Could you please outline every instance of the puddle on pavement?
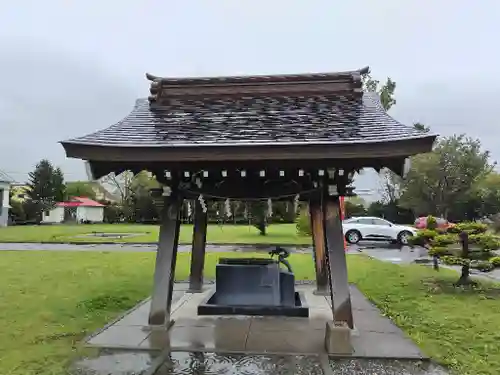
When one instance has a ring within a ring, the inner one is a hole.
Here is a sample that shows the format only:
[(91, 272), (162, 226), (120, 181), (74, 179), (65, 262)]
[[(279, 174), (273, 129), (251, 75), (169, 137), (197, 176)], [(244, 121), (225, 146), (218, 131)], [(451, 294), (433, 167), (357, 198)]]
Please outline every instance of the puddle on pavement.
[(171, 354), (169, 358), (159, 367), (155, 375), (189, 375), (193, 374), (200, 375), (286, 375), (290, 374), (299, 375), (323, 375), (324, 373), (318, 358), (314, 356), (284, 356), (250, 355), (227, 355), (211, 353), (201, 353), (177, 352)]
[[(157, 352), (146, 352), (116, 351), (114, 352), (102, 352), (98, 357), (83, 359), (75, 363), (70, 374), (75, 375), (221, 375), (286, 375), (290, 374), (299, 375), (321, 375), (325, 374), (318, 356), (252, 355), (239, 355), (193, 352), (173, 352), (164, 356)], [(447, 372), (429, 362), (367, 359), (332, 359), (328, 362), (330, 367), (327, 372), (337, 375), (355, 374), (360, 375), (447, 375)]]

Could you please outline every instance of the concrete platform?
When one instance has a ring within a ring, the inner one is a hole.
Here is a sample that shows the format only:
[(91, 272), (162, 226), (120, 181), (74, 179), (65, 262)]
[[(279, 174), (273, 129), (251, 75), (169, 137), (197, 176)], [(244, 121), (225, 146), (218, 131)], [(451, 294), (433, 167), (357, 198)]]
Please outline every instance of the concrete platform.
[[(328, 297), (313, 295), (314, 285), (299, 285), (296, 289), (304, 294), (310, 310), (309, 318), (227, 316), (197, 316), (197, 306), (210, 294), (213, 287), (207, 288), (205, 292), (196, 294), (185, 293), (177, 284), (171, 316), (176, 321), (170, 330), (148, 326), (149, 300), (143, 302), (119, 320), (108, 325), (88, 339), (87, 345), (100, 348), (156, 351), (160, 350), (235, 353), (312, 355), (325, 354), (325, 328), (332, 315)], [(355, 328), (351, 333), (352, 354), (342, 357), (363, 358), (426, 359), (416, 345), (396, 326), (388, 319), (380, 315), (379, 310), (366, 299), (356, 287), (351, 287), (352, 302)]]

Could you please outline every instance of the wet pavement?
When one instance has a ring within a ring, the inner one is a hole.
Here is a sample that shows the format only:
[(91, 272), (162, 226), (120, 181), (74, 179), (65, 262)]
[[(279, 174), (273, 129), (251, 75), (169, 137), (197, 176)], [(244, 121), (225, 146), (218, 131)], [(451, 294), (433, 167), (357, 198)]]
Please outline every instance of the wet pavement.
[[(157, 244), (129, 244), (125, 243), (107, 244), (71, 244), (49, 243), (0, 243), (0, 251), (65, 251), (119, 251), (142, 252), (152, 252), (157, 250)], [(267, 252), (272, 250), (276, 247), (273, 245), (244, 245), (206, 244), (206, 252), (244, 252), (263, 251)], [(284, 245), (285, 248), (293, 252), (312, 252), (311, 246), (290, 246)], [(178, 252), (187, 252), (191, 251), (191, 245), (179, 245)]]
[(88, 358), (77, 361), (70, 370), (70, 374), (75, 375), (223, 375), (286, 375), (290, 374), (301, 375), (345, 375), (349, 374), (364, 375), (448, 375), (446, 371), (438, 366), (426, 361), (377, 360), (369, 359), (337, 359), (316, 355), (301, 356), (281, 355), (254, 355), (190, 352), (173, 352), (169, 353), (151, 352), (116, 351), (104, 351), (94, 358)]

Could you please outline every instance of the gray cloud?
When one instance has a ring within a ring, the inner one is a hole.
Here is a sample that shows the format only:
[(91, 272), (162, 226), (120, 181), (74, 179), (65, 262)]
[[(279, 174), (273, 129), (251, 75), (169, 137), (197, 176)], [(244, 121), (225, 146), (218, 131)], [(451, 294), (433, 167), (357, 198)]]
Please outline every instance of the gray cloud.
[[(500, 52), (493, 47), (500, 32), (500, 2), (492, 0), (471, 1), (391, 0), (377, 2), (366, 0), (305, 2), (300, 0), (251, 1), (241, 2), (226, 0), (180, 2), (123, 0), (118, 3), (93, 0), (74, 2), (59, 0), (33, 1), (3, 2), (0, 6), (0, 167), (21, 181), (39, 158), (46, 157), (64, 168), (68, 179), (85, 178), (82, 162), (66, 159), (58, 140), (84, 134), (108, 126), (128, 113), (137, 97), (147, 96), (146, 70), (154, 74), (175, 76), (307, 72), (344, 70), (370, 65), (374, 76), (381, 79), (390, 76), (397, 81), (397, 106), (390, 112), (399, 120), (408, 123), (419, 121), (432, 125), (433, 130), (444, 135), (464, 132), (480, 138), (496, 159), (500, 159), (500, 152), (496, 148), (499, 138), (496, 98), (500, 92), (500, 79), (493, 69), (500, 64)], [(368, 172), (357, 184), (363, 188), (376, 187), (374, 176)]]

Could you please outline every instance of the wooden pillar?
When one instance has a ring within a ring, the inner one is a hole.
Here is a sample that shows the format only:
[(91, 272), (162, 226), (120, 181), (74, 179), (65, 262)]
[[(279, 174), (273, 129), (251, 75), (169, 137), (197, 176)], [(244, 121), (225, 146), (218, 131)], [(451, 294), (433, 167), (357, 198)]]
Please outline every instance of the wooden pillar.
[(309, 203), (309, 207), (311, 224), (311, 228), (313, 244), (313, 251), (316, 276), (316, 290), (313, 294), (326, 295), (329, 293), (328, 286), (328, 265), (326, 252), (325, 239), (323, 220), (323, 213), (321, 205), (321, 196), (311, 197)]
[(330, 288), (332, 296), (332, 303), (333, 317), (334, 321), (345, 322), (352, 330), (353, 326), (353, 320), (347, 269), (346, 255), (344, 247), (344, 236), (343, 236), (339, 197), (333, 196), (326, 196), (324, 200), (323, 211), (324, 209), (324, 225), (327, 248), (327, 259), (328, 263)]
[(182, 199), (173, 192), (170, 196), (165, 196), (163, 206), (155, 268), (154, 275), (154, 284), (149, 317), (149, 325), (170, 325), (170, 314), (177, 253), (180, 224), (179, 216), (182, 205)]
[(195, 201), (194, 219), (191, 258), (189, 285), (189, 291), (194, 293), (198, 292), (202, 292), (203, 284), (203, 272), (204, 268), (206, 244), (207, 226), (207, 213), (203, 212), (203, 208), (198, 200)]

